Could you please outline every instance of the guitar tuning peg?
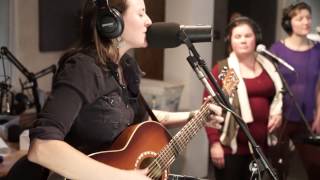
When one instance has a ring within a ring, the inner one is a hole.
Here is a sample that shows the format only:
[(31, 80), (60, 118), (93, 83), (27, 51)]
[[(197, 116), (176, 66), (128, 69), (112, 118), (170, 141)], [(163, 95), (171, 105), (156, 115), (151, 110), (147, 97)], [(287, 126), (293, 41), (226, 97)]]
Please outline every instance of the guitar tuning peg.
[(228, 69), (226, 66), (224, 66), (221, 71), (222, 72), (226, 73)]
[(218, 78), (219, 80), (223, 80), (224, 78), (224, 74), (223, 73), (219, 73)]
[(228, 67), (227, 66), (223, 66), (223, 69), (222, 67), (221, 71), (218, 76), (219, 79), (222, 80), (224, 79), (227, 73), (228, 69)]

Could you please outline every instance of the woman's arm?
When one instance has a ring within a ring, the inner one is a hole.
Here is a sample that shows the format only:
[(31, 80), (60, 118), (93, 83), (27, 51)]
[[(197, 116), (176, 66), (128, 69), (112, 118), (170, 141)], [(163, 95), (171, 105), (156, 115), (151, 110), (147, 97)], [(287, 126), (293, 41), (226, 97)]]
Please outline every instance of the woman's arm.
[(174, 127), (181, 126), (187, 123), (190, 118), (191, 112), (172, 112), (157, 110), (152, 110), (155, 115), (160, 122), (164, 125), (168, 127)]
[(67, 178), (72, 179), (86, 180), (91, 179), (120, 179), (118, 180), (137, 179), (145, 180), (149, 179), (143, 174), (146, 174), (146, 171), (131, 171), (121, 170), (104, 164), (94, 160), (77, 150), (72, 147), (63, 141), (57, 140), (49, 140), (33, 139), (28, 155), (28, 159), (33, 162), (41, 165)]
[[(153, 110), (153, 112), (160, 122), (164, 125), (168, 127), (175, 127), (183, 125), (187, 123), (198, 111), (182, 112), (172, 112), (156, 110)], [(213, 127), (218, 129), (222, 128), (221, 127), (220, 123), (224, 121), (222, 116), (221, 118), (222, 108), (214, 104), (209, 104), (209, 109), (213, 112), (208, 117), (207, 121), (206, 126)]]
[[(73, 119), (75, 119), (81, 108), (83, 101), (80, 95), (73, 90), (73, 89), (66, 86), (60, 86), (54, 90), (48, 99), (43, 110), (39, 115), (39, 118), (36, 127), (30, 130), (31, 146), (28, 153), (28, 159), (70, 179), (145, 179), (149, 179), (142, 173), (135, 171), (128, 171), (122, 170), (103, 164), (88, 157), (65, 142), (63, 140), (73, 123)], [(66, 107), (68, 109), (62, 109)]]

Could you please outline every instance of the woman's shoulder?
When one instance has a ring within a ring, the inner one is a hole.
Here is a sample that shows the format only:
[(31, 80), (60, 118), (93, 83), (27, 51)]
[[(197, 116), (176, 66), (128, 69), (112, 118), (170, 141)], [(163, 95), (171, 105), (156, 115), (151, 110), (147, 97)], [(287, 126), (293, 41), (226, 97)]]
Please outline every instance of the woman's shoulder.
[(101, 71), (99, 67), (96, 62), (96, 60), (94, 56), (84, 51), (69, 51), (62, 56), (59, 61), (59, 67), (54, 79), (55, 83), (60, 82), (68, 82), (69, 84), (80, 83), (86, 81), (92, 81), (92, 79), (98, 76), (102, 76)]
[(69, 55), (68, 57), (65, 57), (59, 66), (58, 72), (55, 75), (53, 81), (53, 88), (61, 86), (66, 86), (70, 87), (80, 94), (87, 102), (92, 102), (103, 93), (106, 89), (107, 80), (109, 80), (108, 76), (105, 75), (105, 71), (102, 70), (96, 62), (96, 60), (94, 57), (87, 53), (79, 51)]
[(78, 65), (85, 64), (96, 64), (96, 58), (97, 56), (92, 52), (77, 50), (79, 51), (70, 51), (66, 53), (61, 57), (59, 61), (59, 65), (63, 65), (67, 63), (80, 64)]
[(271, 51), (275, 51), (280, 50), (285, 48), (285, 46), (282, 40), (280, 40), (275, 42), (271, 45), (270, 49)]
[(71, 74), (77, 76), (81, 74), (88, 74), (88, 73), (92, 74), (96, 74), (99, 70), (100, 69), (97, 63), (96, 58), (94, 55), (83, 51), (76, 51), (72, 52), (69, 52), (65, 54), (60, 58), (58, 66), (58, 72), (56, 73)]

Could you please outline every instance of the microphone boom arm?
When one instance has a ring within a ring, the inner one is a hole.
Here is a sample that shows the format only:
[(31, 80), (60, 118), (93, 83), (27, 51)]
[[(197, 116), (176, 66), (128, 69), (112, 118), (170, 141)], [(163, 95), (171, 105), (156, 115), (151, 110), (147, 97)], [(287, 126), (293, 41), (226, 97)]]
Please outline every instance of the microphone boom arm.
[(34, 73), (29, 72), (18, 60), (7, 48), (8, 47), (1, 47), (1, 54), (2, 54), (7, 57), (10, 62), (14, 64), (17, 68), (28, 80), (28, 81), (32, 83), (31, 89), (32, 87), (32, 92), (34, 100), (34, 103), (36, 107), (37, 112), (40, 112), (41, 108), (38, 91), (38, 84), (37, 79), (51, 72), (55, 73), (56, 67), (55, 65), (48, 66), (50, 67), (44, 69), (39, 72), (34, 74)]

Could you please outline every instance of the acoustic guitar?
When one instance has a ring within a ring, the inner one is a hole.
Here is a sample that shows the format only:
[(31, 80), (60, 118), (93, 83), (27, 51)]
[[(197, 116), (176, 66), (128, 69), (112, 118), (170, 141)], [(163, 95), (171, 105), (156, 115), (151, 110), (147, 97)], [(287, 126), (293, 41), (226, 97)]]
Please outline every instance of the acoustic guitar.
[[(209, 104), (213, 101), (211, 97), (204, 102), (204, 103), (192, 119), (172, 138), (164, 126), (155, 121), (146, 121), (126, 128), (115, 141), (111, 147), (111, 148), (106, 151), (102, 151), (91, 154), (89, 156), (94, 159), (105, 164), (122, 169), (130, 170), (131, 169), (143, 169), (148, 168), (148, 172), (147, 176), (152, 179), (167, 180), (168, 178), (168, 169), (175, 159), (186, 147), (189, 142), (205, 124), (208, 116), (212, 113), (209, 109)], [(229, 69), (224, 76), (223, 83), (223, 91), (230, 94), (235, 88), (239, 81), (234, 72), (233, 69)]]

